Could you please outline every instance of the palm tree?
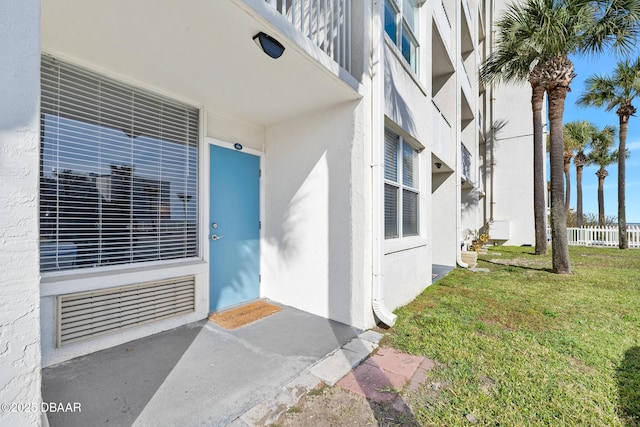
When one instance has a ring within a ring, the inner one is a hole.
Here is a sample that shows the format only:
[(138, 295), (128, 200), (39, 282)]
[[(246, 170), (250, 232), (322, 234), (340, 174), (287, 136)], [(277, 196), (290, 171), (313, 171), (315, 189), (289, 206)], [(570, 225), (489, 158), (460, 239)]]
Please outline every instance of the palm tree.
[(582, 174), (584, 166), (589, 163), (584, 151), (591, 141), (597, 130), (594, 124), (588, 121), (582, 121), (575, 121), (564, 124), (563, 131), (565, 152), (564, 153), (564, 167), (566, 188), (565, 203), (565, 209), (569, 211), (570, 191), (570, 162), (572, 157), (576, 168), (576, 206), (577, 226), (582, 228), (583, 222), (582, 183)]
[(588, 156), (589, 161), (599, 165), (600, 167), (596, 174), (598, 178), (598, 226), (605, 226), (604, 197), (604, 181), (608, 174), (606, 167), (617, 161), (618, 157), (618, 151), (610, 151), (614, 144), (614, 139), (616, 131), (613, 126), (607, 126), (601, 130), (595, 133), (591, 145), (591, 150)]
[(536, 62), (540, 55), (534, 46), (527, 46), (520, 37), (514, 37), (513, 29), (514, 27), (513, 14), (507, 13), (497, 22), (498, 36), (494, 49), (485, 62), (480, 67), (480, 78), (487, 83), (513, 82), (520, 83), (527, 81), (530, 85), (532, 94), (531, 99), (533, 130), (533, 178), (535, 245), (535, 255), (546, 255), (548, 250), (547, 239), (547, 234), (545, 193), (546, 189), (544, 168), (545, 158), (545, 150), (543, 142), (543, 121), (542, 112), (545, 90), (542, 70), (540, 64)]
[(550, 140), (551, 214), (552, 246), (552, 268), (554, 272), (563, 274), (571, 272), (567, 241), (566, 214), (563, 203), (564, 191), (563, 129), (562, 124), (566, 94), (575, 75), (573, 65), (567, 55), (575, 53), (598, 53), (609, 47), (630, 52), (639, 31), (640, 0), (524, 0), (508, 7), (498, 22), (499, 33), (508, 35), (508, 45), (518, 60), (528, 61), (531, 70), (538, 66), (540, 71), (539, 78), (547, 93)]
[(626, 229), (625, 170), (625, 163), (626, 155), (619, 155), (626, 152), (626, 142), (628, 131), (628, 119), (636, 113), (636, 108), (631, 104), (640, 94), (640, 57), (632, 62), (628, 59), (620, 62), (610, 76), (593, 75), (586, 80), (586, 90), (577, 101), (579, 105), (588, 106), (605, 107), (606, 111), (616, 110), (619, 120), (618, 173), (618, 221), (619, 249), (627, 249), (628, 245)]

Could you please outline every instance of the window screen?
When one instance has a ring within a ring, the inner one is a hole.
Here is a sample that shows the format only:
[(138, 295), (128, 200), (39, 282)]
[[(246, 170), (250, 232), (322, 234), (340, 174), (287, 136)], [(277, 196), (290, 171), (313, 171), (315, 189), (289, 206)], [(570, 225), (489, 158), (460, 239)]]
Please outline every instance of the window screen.
[(50, 57), (42, 58), (41, 77), (42, 89), (40, 175), (40, 199), (41, 271), (64, 270), (198, 256), (198, 200), (198, 151), (199, 113), (197, 109), (125, 84)]

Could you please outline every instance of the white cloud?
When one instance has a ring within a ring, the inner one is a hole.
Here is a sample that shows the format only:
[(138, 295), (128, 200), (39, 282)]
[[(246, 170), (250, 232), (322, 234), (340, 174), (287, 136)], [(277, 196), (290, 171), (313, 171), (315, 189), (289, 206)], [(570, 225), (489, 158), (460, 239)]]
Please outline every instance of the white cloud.
[(633, 141), (629, 143), (627, 143), (627, 148), (629, 151), (633, 151), (640, 150), (640, 141)]

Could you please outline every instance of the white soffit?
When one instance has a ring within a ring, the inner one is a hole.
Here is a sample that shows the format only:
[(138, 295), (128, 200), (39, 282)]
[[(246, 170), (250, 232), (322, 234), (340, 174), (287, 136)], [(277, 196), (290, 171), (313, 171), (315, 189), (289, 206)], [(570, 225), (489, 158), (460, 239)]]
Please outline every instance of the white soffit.
[[(357, 92), (311, 59), (259, 18), (255, 17), (231, 0), (191, 0), (187, 2), (172, 0), (102, 0), (96, 1), (74, 0), (42, 0), (42, 50), (69, 60), (77, 59), (81, 65), (90, 65), (141, 82), (146, 86), (160, 90), (260, 125), (266, 126), (303, 114), (358, 99)], [(251, 39), (260, 30), (279, 38), (286, 48), (284, 55), (277, 60), (267, 57)]]

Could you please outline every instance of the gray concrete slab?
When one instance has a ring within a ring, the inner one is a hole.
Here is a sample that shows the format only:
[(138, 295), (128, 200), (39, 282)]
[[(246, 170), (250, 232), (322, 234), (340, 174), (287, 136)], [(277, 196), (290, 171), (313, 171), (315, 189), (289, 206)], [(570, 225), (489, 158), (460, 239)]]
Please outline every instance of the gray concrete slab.
[(277, 402), (283, 398), (281, 393), (310, 367), (355, 337), (361, 331), (286, 306), (282, 311), (253, 324), (231, 331), (225, 330), (210, 322), (202, 321), (43, 369), (43, 396), (46, 401), (82, 403), (82, 412), (49, 414), (50, 427), (99, 426), (223, 426), (233, 422), (241, 424), (240, 416), (263, 402)]
[(378, 344), (374, 342), (371, 342), (367, 340), (359, 338), (353, 339), (342, 347), (343, 349), (362, 354), (365, 358), (367, 356), (374, 350), (378, 347)]
[(379, 342), (384, 335), (370, 330), (360, 334), (342, 346), (340, 350), (331, 353), (290, 382), (276, 398), (259, 404), (242, 415), (240, 419), (235, 420), (227, 427), (259, 427), (273, 423), (284, 413), (298, 402), (301, 397), (316, 387), (322, 382), (332, 385), (349, 372), (351, 368), (359, 363), (378, 347)]
[(365, 340), (371, 343), (375, 344), (379, 344), (380, 340), (383, 338), (383, 334), (376, 332), (372, 330), (368, 330), (358, 335), (359, 340), (360, 339)]
[(354, 367), (364, 360), (369, 355), (361, 352), (357, 353), (349, 350), (340, 349), (309, 369), (310, 373), (319, 378), (328, 385), (332, 387), (336, 383)]
[(447, 265), (432, 264), (432, 274), (437, 275), (433, 277), (432, 278), (432, 283), (433, 283), (445, 276), (451, 271), (455, 269), (455, 265), (451, 266)]
[(248, 425), (252, 427), (258, 427), (268, 425), (273, 423), (289, 408), (295, 405), (300, 399), (303, 396), (320, 384), (320, 379), (311, 374), (307, 370), (286, 385), (284, 388), (273, 400), (264, 402), (259, 404), (242, 415), (240, 419)]

